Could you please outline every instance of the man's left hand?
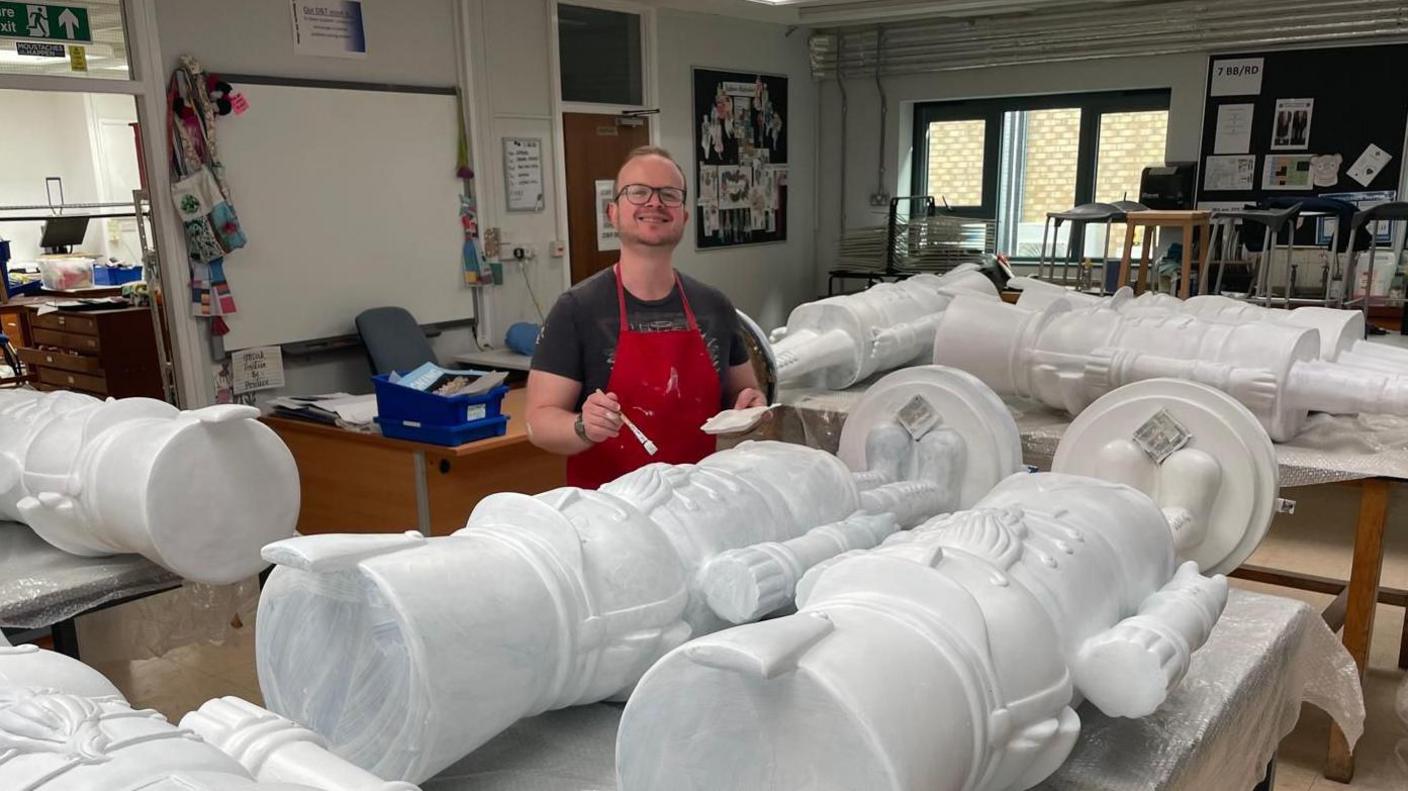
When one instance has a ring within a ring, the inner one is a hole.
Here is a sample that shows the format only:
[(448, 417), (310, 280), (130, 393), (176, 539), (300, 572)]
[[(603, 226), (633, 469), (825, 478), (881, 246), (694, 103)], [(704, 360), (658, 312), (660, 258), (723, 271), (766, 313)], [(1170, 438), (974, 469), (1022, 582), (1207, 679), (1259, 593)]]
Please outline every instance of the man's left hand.
[(754, 388), (746, 388), (739, 393), (734, 409), (742, 409), (765, 406), (767, 405), (766, 400), (763, 393)]

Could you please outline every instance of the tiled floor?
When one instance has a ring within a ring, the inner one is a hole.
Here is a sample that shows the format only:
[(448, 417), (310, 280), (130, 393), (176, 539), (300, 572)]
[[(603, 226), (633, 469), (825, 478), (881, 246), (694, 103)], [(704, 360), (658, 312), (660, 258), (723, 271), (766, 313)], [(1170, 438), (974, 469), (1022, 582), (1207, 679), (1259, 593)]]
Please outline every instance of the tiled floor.
[[(1276, 788), (1280, 791), (1403, 791), (1408, 788), (1408, 727), (1395, 711), (1395, 702), (1406, 675), (1395, 667), (1404, 611), (1381, 605), (1377, 613), (1371, 665), (1365, 684), (1367, 713), (1366, 734), (1359, 745), (1357, 773), (1352, 784), (1343, 785), (1321, 777), (1330, 719), (1312, 706), (1304, 707), (1297, 729), (1282, 742)], [(135, 704), (157, 709), (174, 721), (213, 696), (236, 695), (259, 703), (252, 628), (237, 629), (223, 645), (191, 645), (173, 650), (159, 658), (136, 661), (94, 661)], [(1287, 495), (1301, 502), (1294, 517), (1282, 517), (1251, 562), (1327, 576), (1347, 577), (1358, 489), (1350, 487), (1319, 487), (1314, 490), (1289, 490)], [(1391, 523), (1384, 572), (1385, 585), (1408, 589), (1408, 530), (1403, 529), (1405, 516)], [(1237, 582), (1254, 590), (1298, 597), (1322, 609), (1331, 597)], [(86, 649), (101, 656), (104, 647), (85, 633)], [(1391, 513), (1408, 515), (1408, 498), (1395, 502)], [(119, 619), (125, 617), (120, 608), (98, 616)], [(1401, 705), (1408, 715), (1407, 692)]]

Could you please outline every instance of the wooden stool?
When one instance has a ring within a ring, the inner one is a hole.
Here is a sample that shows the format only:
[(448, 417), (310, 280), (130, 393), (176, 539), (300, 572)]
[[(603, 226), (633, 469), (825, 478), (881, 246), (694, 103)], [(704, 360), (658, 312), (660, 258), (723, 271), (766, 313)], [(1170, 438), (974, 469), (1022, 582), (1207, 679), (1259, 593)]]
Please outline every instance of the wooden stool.
[[(1210, 212), (1201, 210), (1151, 211), (1127, 213), (1124, 247), (1116, 289), (1128, 285), (1135, 231), (1139, 227), (1145, 228), (1145, 240), (1142, 246), (1139, 272), (1134, 290), (1136, 294), (1144, 292), (1148, 287), (1152, 248), (1149, 237), (1149, 229), (1161, 227), (1178, 227), (1184, 230), (1184, 250), (1178, 296), (1185, 299), (1190, 296), (1192, 263), (1195, 256), (1199, 261), (1200, 278), (1205, 278), (1209, 262)], [(1195, 230), (1199, 230), (1196, 247), (1194, 243)]]

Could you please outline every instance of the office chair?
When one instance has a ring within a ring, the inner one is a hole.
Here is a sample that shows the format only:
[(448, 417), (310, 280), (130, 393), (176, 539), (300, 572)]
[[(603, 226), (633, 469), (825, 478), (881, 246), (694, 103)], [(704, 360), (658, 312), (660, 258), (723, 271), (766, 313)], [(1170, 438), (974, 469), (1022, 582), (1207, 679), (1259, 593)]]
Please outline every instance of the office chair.
[(429, 342), (419, 325), (408, 311), (399, 307), (379, 307), (364, 311), (358, 315), (355, 322), (358, 332), (367, 351), (370, 365), (374, 374), (407, 373), (427, 362), (436, 363), (437, 359)]

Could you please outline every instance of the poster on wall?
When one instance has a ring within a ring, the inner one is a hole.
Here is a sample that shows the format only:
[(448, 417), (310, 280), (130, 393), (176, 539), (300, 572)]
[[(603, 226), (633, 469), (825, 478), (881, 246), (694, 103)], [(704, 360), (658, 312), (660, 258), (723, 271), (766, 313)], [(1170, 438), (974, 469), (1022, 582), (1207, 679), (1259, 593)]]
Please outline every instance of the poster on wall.
[(599, 252), (620, 250), (619, 233), (610, 221), (608, 214), (608, 208), (615, 198), (614, 189), (615, 182), (612, 178), (594, 181), (596, 210), (597, 248)]
[(544, 210), (544, 197), (542, 151), (542, 140), (537, 138), (504, 138), (504, 172), (507, 212), (540, 212)]
[(1266, 155), (1264, 164), (1262, 189), (1267, 190), (1288, 191), (1309, 191), (1312, 187), (1311, 155)]
[(321, 0), (315, 3), (304, 0), (290, 0), (295, 54), (300, 55), (334, 57), (363, 58), (367, 51), (361, 0)]
[(698, 124), (695, 128), (696, 224), (696, 248), (706, 249), (785, 240), (788, 157), (786, 122), (788, 118), (787, 77), (750, 72), (721, 71), (695, 67), (693, 71), (693, 107)]
[(1311, 124), (1314, 103), (1314, 99), (1278, 99), (1273, 120), (1271, 150), (1308, 150)]

